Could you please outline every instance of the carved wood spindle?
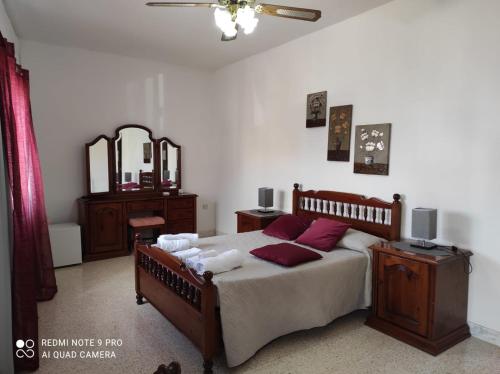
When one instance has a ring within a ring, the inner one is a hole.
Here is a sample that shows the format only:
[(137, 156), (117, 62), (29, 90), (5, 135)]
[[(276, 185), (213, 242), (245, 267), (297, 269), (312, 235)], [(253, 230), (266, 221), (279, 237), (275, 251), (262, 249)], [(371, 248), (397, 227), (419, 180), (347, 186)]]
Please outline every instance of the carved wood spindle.
[(194, 303), (195, 291), (195, 287), (192, 285), (190, 285), (189, 290), (189, 294), (188, 301), (192, 304)]
[(170, 286), (170, 288), (174, 289), (177, 283), (177, 274), (173, 272), (172, 275), (172, 280), (169, 286)]
[(181, 295), (183, 287), (183, 278), (179, 277), (178, 276), (176, 288), (176, 293), (179, 295)]
[(350, 217), (349, 211), (349, 207), (350, 207), (349, 203), (344, 203), (343, 216), (343, 217), (348, 218)]
[(372, 207), (368, 206), (367, 209), (367, 214), (366, 221), (369, 222), (373, 222), (374, 220), (373, 214), (374, 210), (374, 207)]
[(342, 206), (343, 206), (341, 202), (336, 202), (336, 215), (338, 216), (342, 216)]
[(351, 204), (351, 219), (357, 219), (357, 204)]
[(391, 209), (385, 209), (385, 211), (384, 224), (390, 226), (391, 224)]
[(334, 215), (335, 213), (335, 203), (334, 201), (330, 201), (329, 204), (329, 213), (330, 215)]
[(321, 213), (322, 211), (323, 200), (319, 199), (317, 199), (316, 202), (316, 211), (317, 213)]
[(363, 205), (359, 205), (359, 212), (358, 219), (362, 221), (363, 221), (367, 220), (365, 218), (365, 208), (367, 208)]

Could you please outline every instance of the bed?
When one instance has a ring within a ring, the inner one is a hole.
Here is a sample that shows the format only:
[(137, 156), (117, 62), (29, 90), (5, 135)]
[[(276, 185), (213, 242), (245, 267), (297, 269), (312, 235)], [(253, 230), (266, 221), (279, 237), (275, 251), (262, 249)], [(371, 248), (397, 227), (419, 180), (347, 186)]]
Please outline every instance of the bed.
[[(236, 248), (245, 253), (245, 261), (242, 267), (229, 272), (215, 275), (207, 271), (200, 277), (176, 258), (158, 248), (140, 242), (140, 238), (136, 238), (135, 253), (135, 284), (138, 304), (143, 304), (144, 297), (175, 326), (193, 342), (202, 353), (204, 373), (212, 373), (212, 359), (224, 345), (228, 367), (237, 366), (253, 356), (257, 350), (278, 337), (296, 331), (326, 325), (338, 317), (371, 305), (371, 258), (368, 248), (339, 248), (330, 252), (321, 252), (323, 259), (291, 268), (285, 268), (256, 258), (247, 252), (264, 245), (281, 243), (283, 240), (267, 236), (260, 231), (201, 239), (198, 245), (200, 248), (222, 250)], [(401, 211), (400, 196), (395, 193), (393, 203), (354, 194), (330, 191), (301, 191), (296, 183), (293, 192), (293, 215), (329, 218), (349, 223), (355, 229), (388, 240), (399, 240)]]

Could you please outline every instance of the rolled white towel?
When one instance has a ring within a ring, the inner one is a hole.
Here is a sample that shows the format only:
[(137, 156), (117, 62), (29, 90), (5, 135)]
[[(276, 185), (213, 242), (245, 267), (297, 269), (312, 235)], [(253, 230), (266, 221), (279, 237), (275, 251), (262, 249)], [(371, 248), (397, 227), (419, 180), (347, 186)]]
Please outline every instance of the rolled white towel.
[(176, 252), (186, 250), (190, 248), (190, 242), (188, 239), (166, 240), (162, 240), (159, 238), (156, 245), (165, 251), (170, 252)]
[(194, 268), (196, 263), (200, 261), (201, 259), (210, 257), (214, 257), (218, 255), (218, 252), (215, 250), (207, 250), (205, 251), (201, 251), (198, 255), (191, 257), (187, 258), (186, 261), (185, 261), (188, 267)]
[(196, 233), (181, 233), (179, 234), (168, 234), (160, 235), (158, 239), (159, 240), (173, 240), (186, 239), (190, 241), (192, 245), (193, 244), (197, 242), (200, 236)]
[(194, 247), (189, 249), (176, 252), (172, 253), (172, 255), (184, 261), (189, 258), (196, 256), (201, 252), (201, 249), (197, 248)]
[(209, 271), (215, 274), (224, 272), (229, 271), (242, 265), (243, 261), (243, 256), (239, 250), (233, 249), (222, 253), (214, 257), (203, 258), (198, 261), (195, 265), (195, 269), (198, 274), (202, 275), (204, 272)]

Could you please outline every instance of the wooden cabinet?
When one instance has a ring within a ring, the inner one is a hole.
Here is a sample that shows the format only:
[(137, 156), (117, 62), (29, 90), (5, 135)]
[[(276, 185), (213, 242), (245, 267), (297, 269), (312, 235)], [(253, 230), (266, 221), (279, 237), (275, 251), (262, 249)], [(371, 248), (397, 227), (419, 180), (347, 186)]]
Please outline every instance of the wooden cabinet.
[(123, 210), (122, 204), (118, 203), (103, 203), (101, 204), (92, 204), (89, 208), (89, 216), (93, 218), (90, 221), (90, 234), (91, 249), (90, 253), (95, 254), (104, 252), (117, 251), (121, 250), (123, 242), (123, 226), (122, 222)]
[(262, 213), (257, 210), (249, 210), (245, 211), (236, 211), (237, 219), (237, 232), (240, 233), (261, 230), (265, 229), (269, 224), (285, 213), (281, 211), (274, 211), (270, 213)]
[(378, 266), (378, 285), (379, 289), (377, 307), (377, 315), (385, 319), (416, 333), (425, 335), (427, 330), (427, 324), (429, 285), (428, 265), (417, 261), (408, 260), (400, 257), (384, 254), (380, 254)]
[(436, 355), (471, 335), (467, 323), (468, 274), (467, 260), (472, 253), (465, 251), (447, 256), (433, 256), (398, 250), (389, 244), (372, 245), (373, 255), (373, 304), (372, 313), (367, 321), (368, 325), (427, 352)]
[(196, 201), (197, 195), (191, 194), (164, 196), (160, 194), (118, 194), (111, 197), (107, 196), (99, 196), (85, 197), (78, 200), (79, 214), (79, 223), (81, 227), (83, 258), (84, 262), (127, 255), (129, 254), (128, 222), (129, 216), (146, 215), (144, 216), (155, 215), (163, 216), (166, 221), (166, 232), (173, 234), (184, 232), (196, 233)]

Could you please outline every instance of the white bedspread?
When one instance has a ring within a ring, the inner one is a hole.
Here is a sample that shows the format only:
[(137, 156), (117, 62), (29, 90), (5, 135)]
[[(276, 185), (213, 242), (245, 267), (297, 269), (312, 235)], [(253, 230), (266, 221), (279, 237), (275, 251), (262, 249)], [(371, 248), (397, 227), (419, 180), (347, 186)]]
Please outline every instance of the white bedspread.
[(318, 251), (325, 258), (289, 269), (258, 259), (247, 252), (264, 245), (280, 243), (285, 241), (264, 235), (261, 231), (241, 234), (213, 237), (200, 240), (198, 247), (202, 249), (214, 249), (220, 251), (235, 247), (245, 253), (245, 261), (241, 268), (214, 276), (214, 283), (218, 286), (218, 291), (223, 337), (228, 366), (233, 367), (241, 364), (250, 358), (262, 347), (278, 337), (297, 331), (326, 325), (335, 319), (352, 311), (365, 308), (371, 305), (371, 256), (368, 249), (362, 252), (344, 249), (337, 249), (328, 253)]

